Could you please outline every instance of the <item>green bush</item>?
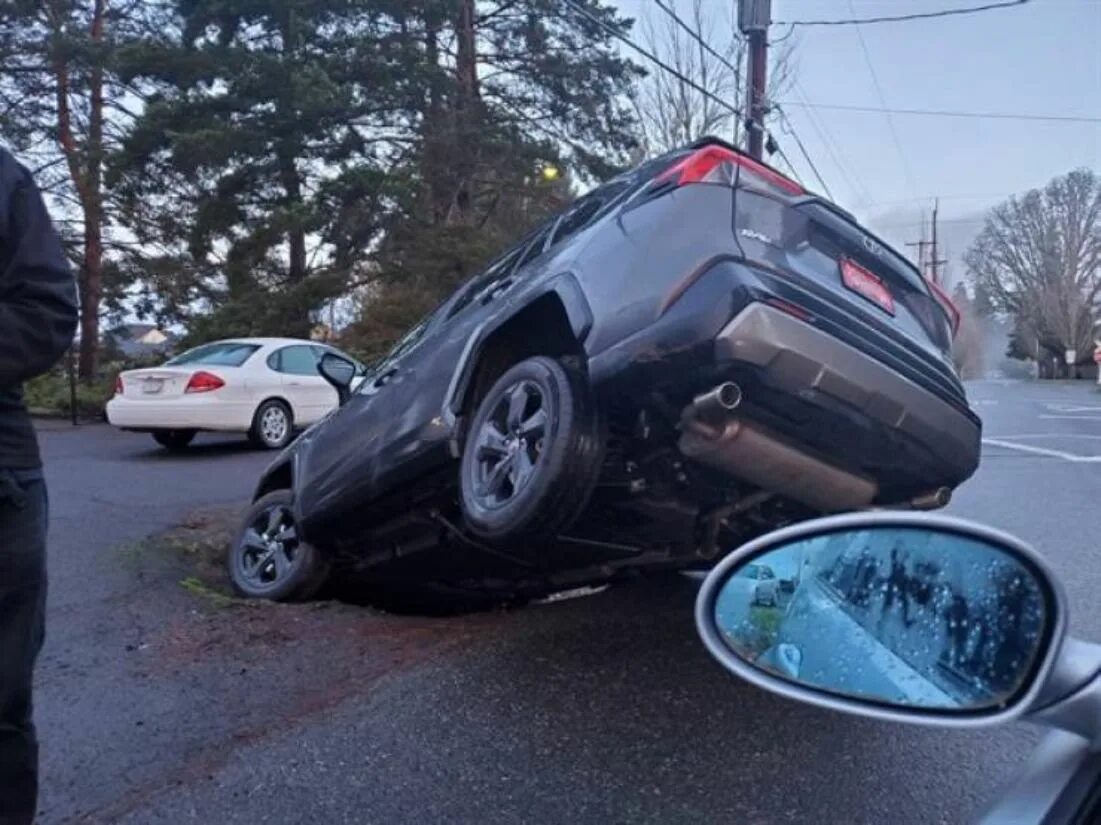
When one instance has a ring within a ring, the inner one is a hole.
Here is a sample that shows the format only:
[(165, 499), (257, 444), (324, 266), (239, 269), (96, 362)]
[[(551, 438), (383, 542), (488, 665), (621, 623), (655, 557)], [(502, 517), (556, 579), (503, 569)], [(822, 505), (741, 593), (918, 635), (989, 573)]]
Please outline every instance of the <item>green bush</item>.
[[(45, 415), (71, 416), (71, 390), (67, 367), (62, 364), (45, 374), (25, 383), (24, 396), (27, 407), (34, 413)], [(121, 371), (145, 365), (125, 362), (102, 364), (98, 376), (90, 382), (78, 381), (76, 388), (76, 409), (78, 417), (88, 419), (102, 419), (106, 404), (113, 395), (116, 378)]]

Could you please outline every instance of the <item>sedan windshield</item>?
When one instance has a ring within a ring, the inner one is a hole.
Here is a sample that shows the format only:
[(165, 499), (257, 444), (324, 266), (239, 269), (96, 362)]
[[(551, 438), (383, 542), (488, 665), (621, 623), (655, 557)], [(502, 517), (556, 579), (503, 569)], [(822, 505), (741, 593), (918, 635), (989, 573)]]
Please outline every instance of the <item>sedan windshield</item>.
[(219, 342), (198, 347), (187, 351), (166, 362), (166, 366), (193, 365), (222, 366), (241, 366), (260, 348), (258, 345), (239, 342)]

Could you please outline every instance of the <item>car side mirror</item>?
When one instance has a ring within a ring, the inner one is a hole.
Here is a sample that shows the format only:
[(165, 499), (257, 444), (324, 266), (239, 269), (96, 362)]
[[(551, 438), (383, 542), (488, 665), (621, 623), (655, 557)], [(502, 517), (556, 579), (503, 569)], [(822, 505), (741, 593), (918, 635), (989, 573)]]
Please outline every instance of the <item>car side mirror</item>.
[[(1017, 539), (981, 526), (928, 514), (882, 512), (833, 517), (807, 522), (760, 538), (728, 556), (708, 575), (697, 599), (697, 627), (710, 652), (730, 671), (770, 691), (818, 706), (891, 720), (958, 726), (986, 725), (1015, 718), (1034, 707), (1052, 669), (1065, 633), (1065, 597), (1041, 557)], [(751, 574), (766, 567), (775, 573), (779, 585), (766, 588)]]
[(321, 375), (337, 392), (339, 405), (343, 406), (350, 398), (352, 385), (356, 377), (357, 369), (355, 362), (334, 353), (329, 352), (322, 355), (318, 365), (318, 369)]

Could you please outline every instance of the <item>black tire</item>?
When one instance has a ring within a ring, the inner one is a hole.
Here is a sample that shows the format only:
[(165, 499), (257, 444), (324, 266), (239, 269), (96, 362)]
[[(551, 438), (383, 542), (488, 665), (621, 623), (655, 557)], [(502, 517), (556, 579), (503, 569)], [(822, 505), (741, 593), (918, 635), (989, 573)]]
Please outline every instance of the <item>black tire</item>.
[[(600, 472), (605, 447), (598, 407), (584, 375), (549, 357), (539, 356), (525, 360), (505, 372), (483, 397), (468, 429), (460, 470), (460, 501), (468, 529), (482, 538), (502, 545), (526, 537), (558, 535), (574, 522), (588, 502)], [(541, 428), (532, 426), (540, 409), (543, 413)]]
[(273, 450), (283, 449), (293, 440), (293, 417), (290, 407), (284, 402), (277, 399), (265, 400), (257, 409), (249, 433), (249, 439), (257, 447)]
[(289, 489), (273, 491), (254, 502), (245, 514), (230, 550), (228, 561), (229, 574), (234, 590), (240, 595), (250, 598), (262, 598), (274, 601), (302, 601), (313, 597), (325, 582), (329, 572), (329, 563), (316, 547), (298, 538), (292, 509), (293, 494)]
[(170, 451), (175, 452), (183, 451), (187, 449), (196, 436), (196, 430), (173, 430), (169, 431), (159, 431), (152, 434), (157, 444)]

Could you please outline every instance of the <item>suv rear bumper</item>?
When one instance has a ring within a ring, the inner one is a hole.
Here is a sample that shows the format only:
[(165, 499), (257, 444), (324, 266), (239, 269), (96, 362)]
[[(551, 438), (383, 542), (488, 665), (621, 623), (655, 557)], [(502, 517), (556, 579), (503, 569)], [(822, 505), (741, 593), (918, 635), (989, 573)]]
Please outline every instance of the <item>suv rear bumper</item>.
[(862, 411), (866, 416), (898, 435), (919, 441), (946, 463), (955, 466), (964, 478), (975, 470), (981, 442), (981, 426), (975, 418), (915, 384), (876, 359), (801, 320), (765, 304), (753, 302), (734, 317), (716, 336), (716, 358), (721, 361), (739, 362), (758, 368), (763, 379), (773, 388), (812, 402), (826, 397)]

